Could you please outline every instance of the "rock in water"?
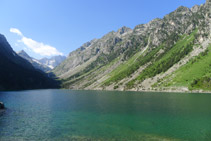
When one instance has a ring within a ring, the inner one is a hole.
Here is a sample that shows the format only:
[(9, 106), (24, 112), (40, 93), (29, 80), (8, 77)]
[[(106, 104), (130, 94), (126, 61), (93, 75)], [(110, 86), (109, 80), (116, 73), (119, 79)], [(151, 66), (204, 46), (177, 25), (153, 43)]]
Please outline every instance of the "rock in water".
[(0, 109), (4, 109), (5, 107), (3, 102), (0, 102)]

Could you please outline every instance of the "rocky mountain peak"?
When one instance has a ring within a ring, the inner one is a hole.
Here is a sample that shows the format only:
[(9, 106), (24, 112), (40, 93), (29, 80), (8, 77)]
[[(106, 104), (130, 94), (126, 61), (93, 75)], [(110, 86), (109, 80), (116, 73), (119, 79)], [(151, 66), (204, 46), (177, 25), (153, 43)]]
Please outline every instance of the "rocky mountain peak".
[(50, 58), (46, 58), (46, 57), (39, 60), (38, 61), (42, 64), (46, 66), (47, 66), (52, 69), (57, 66), (63, 61), (67, 58), (65, 56), (57, 55), (59, 56), (54, 56)]
[(0, 35), (0, 42), (4, 41), (5, 40), (6, 40), (5, 36), (1, 34)]
[(27, 55), (28, 57), (28, 55), (24, 50), (20, 50), (22, 51), (17, 52), (18, 54)]
[(0, 51), (4, 52), (4, 54), (11, 54), (12, 51), (13, 53), (13, 51), (8, 42), (7, 41), (7, 40), (4, 35), (0, 34)]
[(91, 41), (89, 42), (84, 43), (79, 49), (80, 49), (80, 51), (86, 50), (85, 49), (91, 45)]
[(23, 50), (20, 51), (16, 53), (21, 53), (25, 54), (27, 53)]
[(191, 10), (193, 13), (199, 12), (198, 11), (200, 7), (199, 5), (196, 5), (192, 7)]
[(121, 27), (120, 29), (118, 29), (117, 33), (119, 33), (121, 35), (127, 32), (132, 31), (132, 29), (125, 26)]
[(20, 51), (16, 53), (23, 58), (24, 58), (29, 61), (29, 60), (33, 59), (23, 50)]
[(83, 44), (83, 47), (87, 47), (91, 45), (91, 42), (85, 42), (87, 43)]
[(181, 6), (177, 8), (175, 12), (183, 13), (184, 12), (189, 12), (191, 10), (189, 8), (184, 6)]

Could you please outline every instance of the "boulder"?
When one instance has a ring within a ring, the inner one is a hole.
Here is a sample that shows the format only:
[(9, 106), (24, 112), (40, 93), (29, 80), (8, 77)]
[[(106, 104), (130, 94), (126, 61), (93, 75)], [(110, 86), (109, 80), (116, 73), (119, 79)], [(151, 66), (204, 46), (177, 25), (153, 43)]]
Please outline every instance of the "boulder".
[(3, 102), (0, 102), (0, 109), (4, 109), (5, 107)]

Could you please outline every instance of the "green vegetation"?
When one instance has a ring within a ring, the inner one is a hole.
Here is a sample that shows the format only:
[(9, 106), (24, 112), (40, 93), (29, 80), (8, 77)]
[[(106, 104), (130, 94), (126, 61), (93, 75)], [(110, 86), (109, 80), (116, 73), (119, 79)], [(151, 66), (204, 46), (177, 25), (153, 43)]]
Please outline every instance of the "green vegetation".
[(161, 85), (163, 86), (177, 86), (175, 87), (183, 86), (190, 87), (188, 88), (192, 90), (194, 89), (198, 89), (211, 90), (211, 45), (209, 45), (208, 49), (204, 52), (202, 53), (198, 56), (191, 60), (185, 65), (183, 66), (179, 69), (172, 75), (176, 76), (168, 83), (165, 83)]
[(151, 61), (156, 54), (162, 47), (161, 45), (160, 47), (153, 49), (150, 51), (149, 51), (144, 55), (141, 51), (137, 53), (126, 62), (122, 64), (110, 74), (110, 78), (105, 81), (104, 84), (104, 85), (108, 85), (112, 83), (113, 82), (117, 82), (123, 79), (124, 78), (128, 77), (132, 74), (138, 69), (142, 66)]
[(149, 78), (166, 71), (176, 63), (179, 61), (191, 51), (194, 43), (195, 38), (194, 36), (197, 32), (197, 30), (196, 29), (193, 33), (188, 36), (189, 35), (186, 35), (182, 36), (176, 44), (170, 49), (165, 52), (162, 57), (158, 57), (160, 58), (154, 62), (149, 66), (145, 69), (143, 71), (137, 78), (127, 83), (127, 87), (130, 88), (132, 88), (133, 87), (136, 80), (141, 81), (146, 80), (144, 79)]
[(191, 91), (193, 89), (200, 89), (207, 90), (211, 90), (211, 73), (209, 74), (208, 75), (201, 78), (194, 80), (191, 84), (191, 88), (190, 86)]

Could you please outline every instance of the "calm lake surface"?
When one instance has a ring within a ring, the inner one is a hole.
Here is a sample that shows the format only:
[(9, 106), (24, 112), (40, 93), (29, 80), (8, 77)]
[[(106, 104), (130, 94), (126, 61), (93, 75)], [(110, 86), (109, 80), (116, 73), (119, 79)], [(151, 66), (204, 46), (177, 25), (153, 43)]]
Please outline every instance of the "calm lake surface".
[(35, 90), (31, 91), (0, 92), (0, 101), (4, 102), (7, 108), (5, 112), (0, 111), (0, 140), (84, 140), (154, 140), (194, 140), (198, 141), (207, 140), (211, 140), (211, 94), (197, 94), (159, 93), (127, 92), (86, 91), (60, 90)]

